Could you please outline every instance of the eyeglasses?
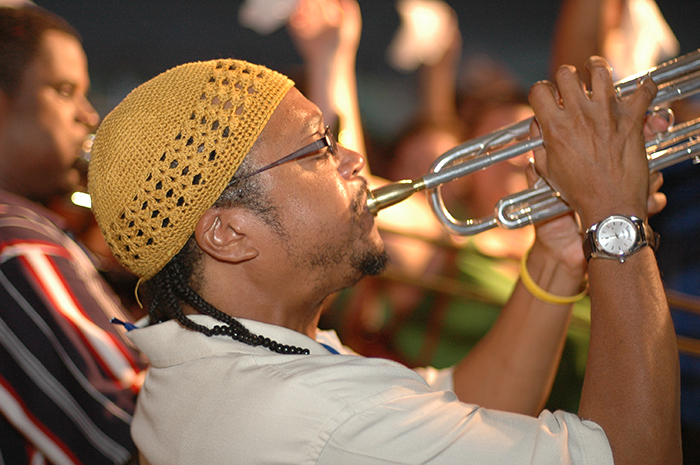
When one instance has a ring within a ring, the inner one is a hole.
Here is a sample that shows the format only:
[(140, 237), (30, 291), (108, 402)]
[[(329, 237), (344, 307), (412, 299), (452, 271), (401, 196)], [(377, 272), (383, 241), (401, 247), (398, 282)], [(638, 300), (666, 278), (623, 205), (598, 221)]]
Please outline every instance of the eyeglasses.
[(337, 144), (329, 126), (326, 126), (323, 137), (315, 141), (310, 144), (299, 149), (288, 155), (252, 172), (241, 177), (232, 179), (227, 186), (228, 187), (239, 181), (246, 179), (277, 166), (293, 161), (301, 159), (329, 146), (330, 154), (337, 157), (338, 153)]

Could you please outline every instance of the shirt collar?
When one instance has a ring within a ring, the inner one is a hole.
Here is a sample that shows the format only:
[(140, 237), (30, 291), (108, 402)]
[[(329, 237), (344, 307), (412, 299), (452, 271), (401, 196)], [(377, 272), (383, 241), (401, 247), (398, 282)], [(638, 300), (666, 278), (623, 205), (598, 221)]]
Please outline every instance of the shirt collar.
[[(212, 356), (237, 353), (242, 354), (273, 355), (279, 357), (305, 357), (302, 355), (288, 355), (276, 354), (261, 346), (253, 347), (224, 336), (215, 336), (209, 337), (201, 333), (184, 328), (177, 322), (173, 320), (145, 327), (147, 319), (142, 319), (137, 325), (137, 329), (129, 330), (127, 335), (141, 351), (147, 355), (152, 365), (156, 367), (163, 367)], [(280, 343), (310, 349), (310, 355), (329, 355), (333, 353), (322, 344), (326, 344), (341, 354), (354, 354), (342, 345), (334, 331), (319, 331), (317, 335), (318, 342), (305, 335), (293, 330), (252, 320), (237, 318), (241, 323), (253, 333), (267, 337)], [(207, 315), (188, 315), (196, 323), (211, 328), (222, 323)]]

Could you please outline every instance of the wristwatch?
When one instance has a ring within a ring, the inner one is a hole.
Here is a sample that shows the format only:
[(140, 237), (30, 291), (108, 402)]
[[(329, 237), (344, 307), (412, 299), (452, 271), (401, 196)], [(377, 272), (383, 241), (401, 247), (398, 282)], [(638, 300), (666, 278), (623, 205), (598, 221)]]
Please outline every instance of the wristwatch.
[(614, 214), (608, 217), (590, 227), (586, 232), (583, 244), (584, 254), (588, 262), (592, 258), (601, 258), (616, 259), (623, 263), (630, 256), (645, 246), (650, 246), (654, 250), (658, 249), (659, 235), (653, 231), (649, 225), (638, 217)]

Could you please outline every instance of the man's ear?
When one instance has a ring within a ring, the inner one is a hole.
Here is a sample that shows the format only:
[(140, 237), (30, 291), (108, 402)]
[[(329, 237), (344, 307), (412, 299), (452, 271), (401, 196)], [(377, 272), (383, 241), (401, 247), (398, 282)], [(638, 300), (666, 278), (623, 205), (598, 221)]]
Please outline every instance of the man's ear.
[(248, 224), (246, 210), (237, 208), (209, 208), (200, 219), (195, 230), (195, 238), (199, 246), (203, 251), (217, 260), (232, 263), (240, 263), (257, 257), (259, 253), (252, 240), (246, 233)]

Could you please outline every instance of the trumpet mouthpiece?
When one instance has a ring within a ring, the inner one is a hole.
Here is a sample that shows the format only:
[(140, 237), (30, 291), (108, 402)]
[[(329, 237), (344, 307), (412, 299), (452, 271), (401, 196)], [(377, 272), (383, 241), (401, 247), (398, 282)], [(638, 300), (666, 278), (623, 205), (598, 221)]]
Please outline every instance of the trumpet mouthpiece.
[(404, 180), (396, 182), (368, 191), (367, 198), (367, 202), (368, 210), (375, 216), (379, 211), (402, 201), (414, 194), (426, 188), (423, 178), (418, 178), (414, 180)]

